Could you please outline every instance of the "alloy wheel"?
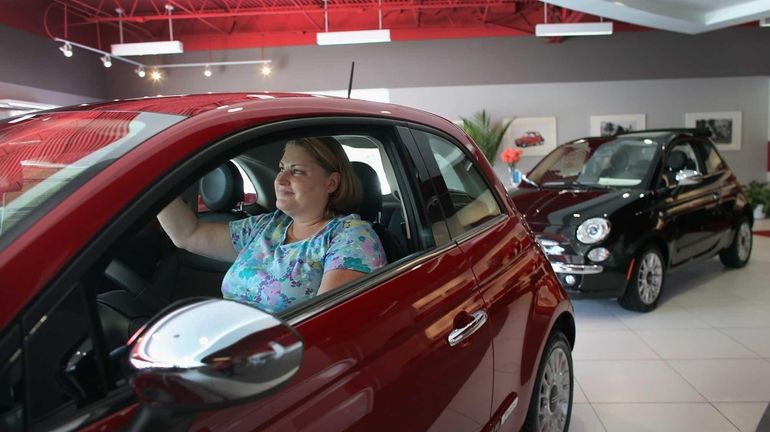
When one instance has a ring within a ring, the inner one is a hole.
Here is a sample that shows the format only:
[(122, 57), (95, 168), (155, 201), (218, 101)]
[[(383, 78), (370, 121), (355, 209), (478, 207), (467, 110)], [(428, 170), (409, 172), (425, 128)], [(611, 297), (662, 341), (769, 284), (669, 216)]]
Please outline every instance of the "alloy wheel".
[(551, 352), (544, 369), (539, 392), (538, 417), (539, 431), (546, 432), (561, 432), (565, 430), (569, 408), (571, 389), (571, 374), (569, 361), (566, 353), (562, 347), (558, 346)]
[(640, 263), (637, 280), (637, 285), (640, 299), (646, 304), (653, 304), (660, 294), (662, 284), (663, 266), (660, 256), (655, 253), (650, 252), (645, 255)]
[(737, 250), (740, 261), (746, 261), (751, 251), (752, 243), (752, 235), (751, 230), (747, 222), (743, 222), (739, 228), (737, 242), (738, 240), (738, 246)]

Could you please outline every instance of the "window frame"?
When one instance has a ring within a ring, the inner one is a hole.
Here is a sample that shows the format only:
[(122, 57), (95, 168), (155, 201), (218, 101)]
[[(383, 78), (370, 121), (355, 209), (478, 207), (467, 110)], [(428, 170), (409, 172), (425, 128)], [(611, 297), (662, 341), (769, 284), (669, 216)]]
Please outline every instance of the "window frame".
[(450, 191), (431, 149), (416, 144), (418, 140), (413, 136), (414, 140), (432, 183), (435, 190), (437, 198), (440, 202), (444, 220), (450, 237), (454, 241), (460, 242), (467, 238), (487, 229), (489, 226), (500, 223), (501, 217), (507, 216), (507, 208), (490, 180), (479, 166), (475, 156), (462, 144), (450, 135), (442, 131), (422, 125), (410, 123), (410, 132), (420, 132), (433, 135), (446, 141), (461, 151), (466, 160), (470, 162), (479, 175), (483, 183), (495, 201), (500, 213), (486, 221), (459, 234), (453, 234), (446, 220), (447, 214), (454, 211), (454, 203), (451, 199)]

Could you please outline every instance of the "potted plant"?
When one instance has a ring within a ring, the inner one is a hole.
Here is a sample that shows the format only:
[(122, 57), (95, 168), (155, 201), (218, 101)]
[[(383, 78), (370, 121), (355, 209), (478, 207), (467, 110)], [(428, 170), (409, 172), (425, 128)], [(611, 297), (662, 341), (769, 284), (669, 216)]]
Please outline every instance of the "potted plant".
[(770, 189), (765, 182), (751, 181), (745, 188), (749, 200), (754, 212), (754, 219), (760, 219), (764, 218), (766, 213), (770, 210)]
[(511, 120), (503, 124), (492, 124), (490, 116), (483, 110), (473, 115), (471, 119), (461, 118), (462, 122), (462, 128), (478, 146), (489, 162), (493, 164), (503, 138), (511, 123)]

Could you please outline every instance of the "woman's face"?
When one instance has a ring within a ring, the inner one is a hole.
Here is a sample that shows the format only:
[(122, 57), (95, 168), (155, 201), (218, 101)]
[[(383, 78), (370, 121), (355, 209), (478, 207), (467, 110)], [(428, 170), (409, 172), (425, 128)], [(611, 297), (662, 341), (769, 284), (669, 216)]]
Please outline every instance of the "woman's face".
[(276, 207), (293, 218), (312, 219), (323, 217), (331, 193), (338, 188), (340, 174), (336, 172), (329, 174), (322, 168), (310, 153), (301, 147), (293, 145), (287, 145), (279, 165), (279, 171), (274, 183), (277, 201)]

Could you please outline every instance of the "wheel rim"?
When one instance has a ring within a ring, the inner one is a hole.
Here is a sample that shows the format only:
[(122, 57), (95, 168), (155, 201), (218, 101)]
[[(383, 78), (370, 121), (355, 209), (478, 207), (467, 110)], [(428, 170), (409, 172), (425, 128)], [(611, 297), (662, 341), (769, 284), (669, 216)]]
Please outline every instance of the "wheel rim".
[(551, 353), (545, 365), (542, 378), (540, 382), (538, 411), (539, 431), (544, 432), (561, 432), (565, 430), (570, 401), (571, 389), (571, 371), (567, 354), (562, 347), (556, 347)]
[(650, 252), (645, 255), (640, 264), (638, 273), (637, 284), (640, 299), (646, 304), (651, 304), (656, 300), (660, 293), (662, 284), (663, 267), (661, 258), (655, 253)]
[(743, 222), (739, 228), (737, 240), (738, 244), (737, 250), (739, 259), (742, 262), (747, 260), (751, 251), (752, 243), (752, 236), (751, 229), (747, 222)]

